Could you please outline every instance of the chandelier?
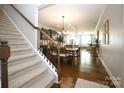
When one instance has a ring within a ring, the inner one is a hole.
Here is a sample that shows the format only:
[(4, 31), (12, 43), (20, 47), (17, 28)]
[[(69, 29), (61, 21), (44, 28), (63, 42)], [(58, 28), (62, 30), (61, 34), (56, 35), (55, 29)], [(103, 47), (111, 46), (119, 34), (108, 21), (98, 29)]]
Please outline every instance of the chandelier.
[(67, 35), (66, 31), (67, 32), (65, 29), (65, 21), (64, 23), (65, 19), (64, 21), (65, 16), (62, 16), (62, 29), (61, 34), (65, 36), (66, 35)]

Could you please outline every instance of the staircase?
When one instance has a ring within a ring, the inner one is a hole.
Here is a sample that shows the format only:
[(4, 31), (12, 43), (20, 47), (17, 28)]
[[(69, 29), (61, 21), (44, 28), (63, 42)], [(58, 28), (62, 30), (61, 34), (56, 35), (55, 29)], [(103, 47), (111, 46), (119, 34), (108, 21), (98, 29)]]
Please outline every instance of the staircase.
[[(23, 37), (21, 34), (15, 27), (6, 15), (0, 9), (0, 40), (6, 40), (10, 43), (7, 44), (11, 47), (11, 56), (8, 61), (8, 81), (9, 85), (7, 85), (11, 88), (40, 88), (51, 87), (55, 82), (57, 77), (56, 72), (53, 71), (52, 68), (56, 69), (52, 65), (43, 54), (41, 55), (37, 52), (34, 50), (32, 48), (29, 44)], [(48, 65), (49, 64), (50, 64), (50, 66)], [(46, 59), (47, 61), (46, 63)], [(53, 67), (50, 67), (51, 66)]]

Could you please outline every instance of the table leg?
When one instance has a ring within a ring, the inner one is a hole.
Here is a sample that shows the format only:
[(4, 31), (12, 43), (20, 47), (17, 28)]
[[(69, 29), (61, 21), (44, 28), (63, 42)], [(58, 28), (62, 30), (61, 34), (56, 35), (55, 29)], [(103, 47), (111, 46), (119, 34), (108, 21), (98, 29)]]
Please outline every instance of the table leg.
[(74, 55), (75, 51), (73, 51), (73, 60), (72, 65), (75, 65), (75, 60)]

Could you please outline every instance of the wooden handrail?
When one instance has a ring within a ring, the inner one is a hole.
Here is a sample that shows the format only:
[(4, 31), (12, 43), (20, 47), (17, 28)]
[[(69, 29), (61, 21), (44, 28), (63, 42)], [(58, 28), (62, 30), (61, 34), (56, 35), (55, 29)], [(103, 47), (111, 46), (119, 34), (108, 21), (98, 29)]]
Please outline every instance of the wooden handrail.
[(17, 12), (18, 13), (30, 24), (33, 28), (38, 30), (39, 31), (49, 39), (57, 48), (60, 48), (61, 45), (56, 42), (48, 35), (44, 32), (45, 29), (44, 28), (40, 28), (33, 25), (24, 15), (20, 12), (11, 4), (10, 4), (12, 8), (13, 6), (13, 10), (14, 8)]
[(8, 88), (8, 61), (7, 63), (9, 56), (10, 58), (10, 47), (7, 45), (8, 41), (0, 41), (0, 53), (1, 67), (1, 87), (4, 88)]

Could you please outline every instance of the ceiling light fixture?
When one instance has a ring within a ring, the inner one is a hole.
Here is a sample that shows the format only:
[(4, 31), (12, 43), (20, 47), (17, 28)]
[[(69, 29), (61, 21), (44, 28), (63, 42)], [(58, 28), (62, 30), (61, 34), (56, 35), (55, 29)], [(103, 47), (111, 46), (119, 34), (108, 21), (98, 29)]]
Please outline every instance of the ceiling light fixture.
[(65, 29), (64, 24), (64, 16), (62, 16), (62, 31), (63, 33)]
[(63, 35), (67, 35), (66, 31), (65, 30), (65, 19), (64, 21), (65, 16), (62, 16), (62, 29), (61, 34)]

